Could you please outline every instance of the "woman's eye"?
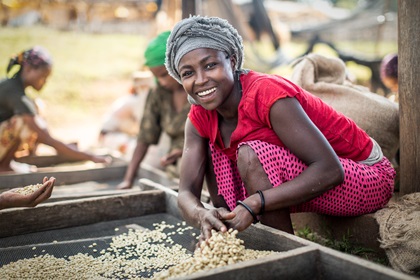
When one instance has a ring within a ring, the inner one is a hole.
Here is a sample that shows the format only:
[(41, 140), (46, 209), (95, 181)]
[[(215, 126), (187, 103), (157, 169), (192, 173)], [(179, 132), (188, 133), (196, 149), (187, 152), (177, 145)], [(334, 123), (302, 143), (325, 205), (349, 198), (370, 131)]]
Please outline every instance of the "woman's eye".
[(206, 69), (210, 69), (214, 67), (216, 64), (217, 63), (210, 63), (206, 65)]
[(187, 77), (191, 75), (192, 73), (192, 71), (185, 71), (181, 73), (181, 77)]

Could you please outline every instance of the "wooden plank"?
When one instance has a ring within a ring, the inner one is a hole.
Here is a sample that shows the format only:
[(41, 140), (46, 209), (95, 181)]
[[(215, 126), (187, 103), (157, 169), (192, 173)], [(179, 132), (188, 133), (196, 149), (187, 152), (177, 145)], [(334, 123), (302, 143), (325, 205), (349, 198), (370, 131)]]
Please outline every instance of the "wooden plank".
[(118, 195), (114, 195), (106, 197), (79, 199), (42, 204), (34, 208), (26, 208), (6, 209), (0, 211), (0, 237), (12, 236), (22, 234), (53, 229), (84, 225), (104, 221), (120, 219), (156, 213), (162, 213), (166, 211), (165, 192), (158, 190), (144, 191), (136, 193)]
[(317, 265), (316, 261), (317, 251), (313, 248), (305, 247), (282, 253), (278, 255), (273, 255), (251, 261), (243, 262), (189, 275), (181, 278), (184, 279), (221, 279), (225, 280), (250, 279), (262, 279), (266, 280), (289, 279), (298, 279), (302, 280), (311, 279), (320, 279), (317, 274)]
[(14, 159), (18, 162), (37, 166), (39, 168), (45, 167), (49, 167), (60, 164), (68, 163), (81, 162), (79, 161), (70, 159), (60, 155), (45, 155), (37, 156), (29, 155), (31, 156), (26, 156)]
[(149, 179), (143, 178), (139, 180), (140, 184), (144, 185), (146, 188), (144, 189), (151, 189), (160, 190), (164, 191), (166, 195), (165, 198), (167, 207), (167, 211), (179, 219), (183, 220), (183, 218), (177, 204), (177, 201), (178, 193), (170, 187), (165, 186), (155, 182)]
[(416, 192), (420, 192), (420, 109), (420, 83), (417, 81), (420, 76), (420, 56), (418, 51), (418, 47), (420, 43), (420, 17), (417, 15), (420, 10), (420, 1), (414, 0), (399, 0), (398, 5), (398, 73), (400, 116), (400, 191), (402, 195)]
[[(83, 164), (64, 165), (60, 166), (45, 168), (40, 168), (36, 173), (18, 174), (6, 174), (0, 175), (0, 192), (6, 190), (17, 187), (21, 187), (42, 182), (43, 178), (52, 176), (56, 178), (56, 186), (77, 184), (78, 183), (90, 181), (105, 182), (113, 180), (116, 181), (121, 182), (125, 174), (128, 163), (121, 160), (115, 159), (111, 165), (107, 166), (100, 164), (95, 164), (91, 163)], [(166, 173), (144, 162), (139, 170), (138, 178), (147, 178), (165, 186), (175, 189), (178, 189), (179, 180), (174, 178), (169, 178)]]
[(70, 166), (58, 168), (41, 169), (37, 172), (24, 174), (5, 174), (0, 176), (0, 191), (2, 190), (34, 184), (42, 182), (43, 178), (52, 176), (56, 178), (56, 186), (62, 185), (78, 183), (86, 181), (104, 181), (119, 178), (123, 178), (128, 163), (120, 163), (115, 163), (109, 166), (105, 166), (102, 164), (96, 164), (90, 167), (82, 165), (76, 166)]
[(275, 229), (258, 223), (249, 228), (245, 231), (240, 232), (237, 236), (246, 242), (244, 243), (247, 248), (257, 250), (264, 250), (285, 251), (293, 249), (304, 246), (312, 244), (308, 241), (291, 234), (281, 231)]
[(396, 271), (388, 267), (371, 262), (361, 258), (346, 254), (321, 246), (318, 252), (319, 255), (317, 259), (318, 267), (322, 276), (322, 279), (330, 279), (351, 280), (355, 279), (372, 280), (378, 280), (376, 279), (386, 280), (397, 279), (412, 280), (419, 279), (407, 274)]
[[(141, 166), (137, 179), (146, 178), (158, 184), (162, 185), (171, 189), (178, 189), (179, 183), (179, 179), (173, 178), (168, 177), (165, 172), (152, 166), (145, 163), (144, 162)], [(122, 179), (124, 177), (121, 177), (121, 181)]]
[(347, 280), (359, 279), (374, 280), (378, 279), (385, 280), (413, 280), (418, 279), (411, 276), (395, 271), (391, 269), (368, 261), (323, 247), (314, 245), (290, 250), (258, 259), (226, 266), (192, 274), (188, 276), (182, 277), (182, 279), (220, 279), (229, 280), (244, 279), (263, 279), (267, 280), (286, 279), (312, 280), (316, 279), (329, 280), (336, 280), (334, 279)]

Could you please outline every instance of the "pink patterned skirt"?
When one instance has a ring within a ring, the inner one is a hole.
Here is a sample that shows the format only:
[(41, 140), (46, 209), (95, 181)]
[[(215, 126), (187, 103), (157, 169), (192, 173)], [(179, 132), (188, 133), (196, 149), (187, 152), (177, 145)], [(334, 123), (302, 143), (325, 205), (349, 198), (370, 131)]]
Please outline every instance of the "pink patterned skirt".
[[(396, 173), (389, 160), (384, 157), (381, 161), (371, 166), (355, 162), (349, 159), (339, 158), (345, 173), (344, 182), (321, 195), (307, 202), (291, 207), (289, 212), (314, 212), (322, 214), (337, 216), (356, 216), (374, 212), (384, 207), (392, 196), (394, 188), (394, 180)], [(272, 185), (280, 188), (282, 183), (292, 180), (305, 170), (307, 166), (298, 158), (287, 149), (261, 141), (249, 141), (239, 145), (248, 144), (257, 155)], [(218, 194), (222, 196), (231, 210), (235, 208), (237, 200), (243, 200), (248, 196), (239, 174), (236, 163), (230, 160), (225, 154), (218, 150), (210, 143), (212, 158), (218, 189)]]

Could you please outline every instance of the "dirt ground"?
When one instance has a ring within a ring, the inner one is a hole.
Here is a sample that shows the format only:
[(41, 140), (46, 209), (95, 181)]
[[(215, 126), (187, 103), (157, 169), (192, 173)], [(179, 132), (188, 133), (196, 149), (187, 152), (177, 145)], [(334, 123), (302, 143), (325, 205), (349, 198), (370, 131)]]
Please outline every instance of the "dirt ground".
[(86, 91), (89, 92), (95, 92), (101, 96), (97, 97), (97, 100), (90, 101), (95, 105), (89, 105), (87, 110), (82, 110), (84, 113), (75, 113), (65, 109), (65, 104), (61, 105), (57, 104), (47, 104), (47, 107), (52, 106), (60, 106), (54, 110), (58, 111), (54, 114), (47, 114), (45, 117), (47, 121), (50, 133), (56, 138), (66, 143), (77, 142), (80, 149), (84, 150), (88, 150), (97, 146), (98, 135), (104, 117), (113, 102), (119, 97), (127, 93), (130, 86), (130, 80), (120, 80), (118, 81), (99, 81), (91, 85)]
[[(85, 104), (88, 109), (84, 110), (78, 110), (82, 112), (80, 114), (67, 109), (65, 104), (57, 104), (55, 105), (47, 104), (47, 106), (57, 106), (52, 110), (56, 113), (50, 113), (46, 115), (46, 119), (50, 133), (57, 139), (66, 143), (72, 143), (76, 142), (80, 150), (87, 151), (97, 154), (112, 152), (108, 147), (100, 147), (98, 140), (99, 132), (105, 115), (110, 108), (113, 102), (118, 98), (128, 93), (131, 85), (131, 80), (117, 80), (113, 81), (98, 81), (89, 86), (86, 92), (97, 92), (96, 100), (88, 100), (93, 104)], [(147, 154), (143, 162), (160, 169), (160, 158), (165, 155), (169, 145), (169, 138), (165, 134), (161, 137), (159, 145), (150, 146)], [(41, 145), (37, 149), (37, 154), (42, 155), (48, 155), (55, 154), (55, 150), (49, 146)], [(128, 151), (126, 154), (120, 154), (121, 158), (128, 161), (131, 159), (131, 155)], [(131, 146), (131, 152), (135, 147), (135, 140)], [(118, 154), (113, 153), (112, 156), (118, 156)]]

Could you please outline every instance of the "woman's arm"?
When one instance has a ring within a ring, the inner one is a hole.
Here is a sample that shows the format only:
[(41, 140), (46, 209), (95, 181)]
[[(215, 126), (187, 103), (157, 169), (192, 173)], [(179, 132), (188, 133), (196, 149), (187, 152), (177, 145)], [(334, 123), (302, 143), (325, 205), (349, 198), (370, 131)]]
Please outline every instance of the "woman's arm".
[(86, 160), (92, 161), (98, 163), (110, 163), (110, 159), (103, 157), (94, 155), (77, 150), (52, 137), (46, 129), (39, 127), (35, 120), (35, 117), (31, 115), (23, 115), (24, 122), (33, 132), (37, 133), (39, 142), (52, 147), (58, 152), (56, 153), (72, 159), (81, 161)]
[(208, 239), (211, 235), (211, 229), (226, 231), (227, 229), (223, 221), (234, 218), (234, 214), (224, 208), (210, 209), (206, 209), (200, 199), (206, 170), (207, 158), (208, 140), (201, 137), (189, 119), (187, 119), (185, 130), (185, 142), (183, 154), (181, 161), (180, 182), (178, 197), (178, 205), (185, 220), (196, 227), (201, 229), (203, 239)]
[(149, 145), (138, 140), (134, 151), (133, 152), (132, 157), (130, 161), (123, 180), (117, 187), (117, 189), (128, 189), (132, 187), (135, 178), (136, 178), (138, 171), (139, 167), (145, 156), (149, 148)]
[[(277, 101), (272, 107), (270, 111), (270, 120), (274, 130), (285, 146), (308, 166), (299, 176), (289, 182), (283, 183), (281, 187), (275, 188), (265, 191), (266, 203), (265, 207), (267, 211), (285, 208), (305, 202), (314, 198), (334, 187), (340, 184), (344, 179), (344, 172), (338, 157), (325, 137), (313, 123), (309, 118), (298, 101), (294, 98), (285, 98)], [(259, 199), (257, 195), (253, 199)]]

